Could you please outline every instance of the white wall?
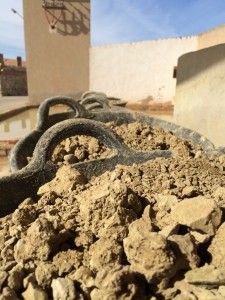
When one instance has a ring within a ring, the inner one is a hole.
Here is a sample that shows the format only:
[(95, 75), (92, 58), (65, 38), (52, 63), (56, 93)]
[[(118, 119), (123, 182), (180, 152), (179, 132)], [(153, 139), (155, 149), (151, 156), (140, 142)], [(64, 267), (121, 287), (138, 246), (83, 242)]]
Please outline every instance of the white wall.
[(190, 37), (186, 37), (170, 39), (146, 41), (126, 44), (92, 47), (90, 50), (90, 90), (105, 92), (107, 95), (121, 98), (130, 102), (144, 102), (150, 99), (162, 102), (173, 101), (175, 95), (176, 81), (173, 77), (173, 70), (177, 63), (178, 57), (183, 54), (197, 49), (197, 35)]

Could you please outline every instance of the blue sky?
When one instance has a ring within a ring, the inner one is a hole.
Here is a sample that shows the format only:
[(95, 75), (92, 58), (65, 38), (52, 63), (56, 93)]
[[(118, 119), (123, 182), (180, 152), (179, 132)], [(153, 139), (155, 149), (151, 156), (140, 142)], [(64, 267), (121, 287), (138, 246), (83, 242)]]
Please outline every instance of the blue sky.
[[(183, 36), (194, 35), (198, 34), (220, 25), (225, 24), (225, 0), (91, 0), (91, 46), (119, 43), (123, 43)], [(11, 8), (16, 9), (19, 14), (23, 14), (22, 9), (22, 0), (1, 0), (0, 19), (0, 53), (3, 53), (5, 58), (14, 58), (19, 55), (25, 58), (23, 26), (23, 19), (16, 14), (12, 13)]]

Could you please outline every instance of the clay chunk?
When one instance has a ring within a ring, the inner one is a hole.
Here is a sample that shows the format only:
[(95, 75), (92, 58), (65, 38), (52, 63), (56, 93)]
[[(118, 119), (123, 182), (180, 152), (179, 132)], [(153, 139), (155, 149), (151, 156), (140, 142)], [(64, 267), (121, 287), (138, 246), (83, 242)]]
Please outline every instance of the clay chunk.
[(124, 247), (125, 252), (128, 260), (132, 267), (132, 270), (140, 273), (144, 275), (148, 282), (155, 283), (163, 282), (163, 279), (168, 278), (174, 267), (175, 257), (172, 251), (169, 247), (166, 239), (159, 234), (155, 232), (149, 232), (143, 236), (139, 234), (131, 234), (123, 241)]
[(208, 251), (210, 254), (212, 258), (212, 264), (213, 264), (218, 267), (222, 267), (221, 266), (225, 267), (225, 258), (224, 254), (225, 244), (225, 223), (223, 223), (219, 228), (216, 234), (212, 240), (211, 244), (208, 249)]
[(190, 199), (185, 199), (173, 207), (171, 214), (172, 219), (181, 225), (185, 225), (192, 229), (197, 230), (210, 235), (214, 235), (217, 229), (221, 223), (222, 214), (221, 210), (213, 199), (208, 199), (202, 196), (198, 196)]

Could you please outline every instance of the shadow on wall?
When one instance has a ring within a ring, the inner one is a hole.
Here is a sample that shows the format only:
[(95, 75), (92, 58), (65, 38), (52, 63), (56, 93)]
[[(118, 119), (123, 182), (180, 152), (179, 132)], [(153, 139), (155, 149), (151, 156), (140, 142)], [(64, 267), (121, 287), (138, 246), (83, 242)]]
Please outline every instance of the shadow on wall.
[(210, 139), (216, 146), (225, 146), (224, 137), (225, 126), (224, 122), (225, 106), (225, 86), (224, 82), (225, 58), (225, 44), (222, 44), (186, 54), (179, 58), (177, 71), (177, 83), (174, 114), (174, 121), (178, 124), (196, 131)]
[(148, 96), (145, 98), (139, 101), (141, 106), (144, 108), (145, 108), (149, 107), (149, 103), (154, 100), (153, 99), (153, 98), (150, 94), (150, 96)]
[(57, 30), (58, 33), (64, 35), (71, 35), (76, 36), (82, 33), (85, 34), (89, 34), (90, 30), (90, 21), (89, 17), (90, 13), (89, 5), (85, 5), (85, 3), (89, 3), (89, 1), (85, 0), (67, 0), (65, 4), (66, 9), (67, 10), (62, 12), (62, 15), (59, 21), (60, 26)]
[[(212, 55), (211, 48), (211, 47), (200, 50), (195, 52), (191, 52), (183, 55), (179, 57), (178, 61), (177, 72), (177, 86), (182, 83), (189, 80), (197, 75), (210, 68), (212, 68), (213, 65), (218, 64), (223, 60), (224, 60), (225, 54), (224, 48), (224, 44), (221, 44), (217, 46), (214, 46), (216, 50), (217, 53), (216, 58)], [(199, 60), (194, 58), (200, 55), (201, 57), (201, 64), (195, 62), (199, 62), (197, 61)], [(193, 63), (191, 64), (190, 62), (192, 58)], [(185, 72), (182, 71), (185, 70)]]
[(150, 95), (145, 98), (137, 101), (133, 103), (132, 102), (128, 102), (126, 106), (126, 107), (134, 110), (143, 111), (147, 110), (162, 111), (173, 111), (173, 105), (171, 101), (164, 102), (156, 100), (153, 96)]
[(144, 110), (149, 109), (150, 103), (154, 100), (152, 96), (150, 95), (145, 98), (140, 100), (139, 100), (134, 103), (131, 102), (131, 103), (128, 102), (126, 106), (127, 107), (131, 109), (138, 110)]

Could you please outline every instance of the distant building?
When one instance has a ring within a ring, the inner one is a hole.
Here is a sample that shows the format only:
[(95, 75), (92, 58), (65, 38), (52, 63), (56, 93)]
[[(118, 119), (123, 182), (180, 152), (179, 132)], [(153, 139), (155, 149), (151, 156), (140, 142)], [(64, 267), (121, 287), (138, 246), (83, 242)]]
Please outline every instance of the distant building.
[(0, 96), (26, 96), (27, 94), (27, 83), (26, 66), (25, 62), (22, 62), (22, 58), (18, 56), (16, 60), (10, 59), (4, 59), (4, 58), (3, 54), (0, 54)]
[[(24, 0), (24, 11), (28, 83), (28, 91), (30, 103), (39, 103), (48, 97), (56, 95), (63, 95), (78, 98), (84, 91), (88, 90), (106, 93), (108, 96), (112, 96), (126, 100), (129, 106), (139, 109), (149, 108), (156, 109), (172, 108), (174, 104), (177, 84), (177, 66), (179, 57), (187, 53), (193, 52), (213, 46), (225, 43), (225, 24), (198, 35), (120, 44), (90, 47), (90, 33), (89, 20), (90, 16), (89, 1), (85, 1), (85, 6), (78, 3), (72, 8), (65, 2), (64, 20), (59, 20), (57, 32), (50, 33), (43, 9), (40, 3), (28, 0)], [(5, 89), (9, 92), (2, 91), (4, 95), (11, 94), (27, 94), (25, 79), (25, 63), (22, 67), (14, 66), (15, 76), (23, 82), (20, 89), (18, 84), (14, 84), (15, 90)], [(70, 20), (73, 13), (77, 20)], [(31, 14), (32, 10), (36, 12)]]

